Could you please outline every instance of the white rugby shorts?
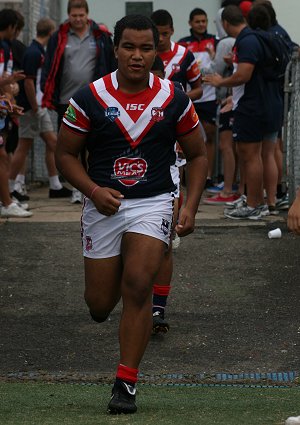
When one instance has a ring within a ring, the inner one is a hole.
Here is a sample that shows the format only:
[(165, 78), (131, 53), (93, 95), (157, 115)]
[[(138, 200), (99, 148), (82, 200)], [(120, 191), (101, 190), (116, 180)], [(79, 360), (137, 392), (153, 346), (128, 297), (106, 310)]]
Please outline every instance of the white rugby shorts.
[(137, 233), (153, 237), (163, 241), (168, 245), (170, 242), (170, 237), (172, 229), (172, 224), (174, 196), (169, 193), (147, 198), (127, 199), (122, 199), (119, 211), (115, 214), (110, 216), (106, 216), (98, 212), (93, 203), (90, 199), (85, 197), (81, 221), (81, 231), (83, 251), (83, 256), (96, 259), (104, 258), (108, 258), (120, 255), (122, 238), (125, 233), (130, 232)]

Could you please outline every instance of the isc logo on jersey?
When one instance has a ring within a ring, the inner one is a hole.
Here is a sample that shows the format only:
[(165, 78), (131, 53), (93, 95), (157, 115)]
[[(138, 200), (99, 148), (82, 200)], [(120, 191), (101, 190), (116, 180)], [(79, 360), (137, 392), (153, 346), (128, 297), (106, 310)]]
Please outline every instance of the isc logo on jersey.
[(136, 184), (142, 180), (147, 170), (147, 163), (144, 159), (140, 158), (131, 158), (121, 157), (116, 160), (114, 164), (114, 178), (119, 180), (123, 185), (128, 186), (132, 186)]
[(129, 111), (143, 111), (145, 108), (145, 104), (136, 104), (132, 103), (134, 104), (127, 104), (126, 106), (126, 110)]

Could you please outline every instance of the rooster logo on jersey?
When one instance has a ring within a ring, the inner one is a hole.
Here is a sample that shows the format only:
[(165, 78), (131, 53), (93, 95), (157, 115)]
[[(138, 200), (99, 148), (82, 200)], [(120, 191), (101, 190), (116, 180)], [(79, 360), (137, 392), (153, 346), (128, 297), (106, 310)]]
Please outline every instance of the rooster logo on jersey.
[(164, 118), (164, 111), (162, 107), (153, 107), (151, 111), (151, 121), (158, 122), (163, 120)]

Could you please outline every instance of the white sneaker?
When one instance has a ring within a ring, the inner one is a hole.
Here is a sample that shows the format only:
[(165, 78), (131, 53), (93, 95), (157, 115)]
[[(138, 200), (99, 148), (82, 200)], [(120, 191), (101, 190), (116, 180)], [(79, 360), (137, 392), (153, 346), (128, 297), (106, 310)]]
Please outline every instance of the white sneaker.
[[(11, 198), (14, 203), (15, 203), (21, 208), (25, 210), (28, 210), (29, 208), (29, 207), (28, 203), (24, 202), (19, 202), (13, 195)], [(1, 202), (0, 205), (2, 205)]]
[(76, 189), (73, 188), (72, 193), (71, 201), (69, 201), (73, 204), (81, 204), (82, 202), (82, 193)]
[(176, 232), (175, 231), (175, 235), (173, 240), (172, 241), (172, 249), (174, 250), (178, 249), (178, 248), (180, 244), (180, 238)]
[(32, 216), (32, 212), (27, 211), (20, 207), (14, 202), (13, 202), (7, 207), (2, 206), (1, 209), (0, 213), (0, 217), (6, 218), (10, 217), (23, 218), (30, 217)]

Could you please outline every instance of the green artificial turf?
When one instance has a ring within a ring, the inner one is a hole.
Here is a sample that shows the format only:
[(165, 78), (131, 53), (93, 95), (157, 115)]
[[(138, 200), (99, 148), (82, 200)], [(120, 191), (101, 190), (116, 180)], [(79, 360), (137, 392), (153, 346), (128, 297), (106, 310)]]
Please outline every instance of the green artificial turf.
[(106, 412), (106, 407), (109, 399), (111, 388), (107, 386), (39, 383), (0, 383), (0, 424), (10, 425), (14, 424), (31, 425), (59, 425), (63, 424), (86, 425), (129, 424), (145, 425), (149, 424), (176, 425), (196, 424), (205, 425), (282, 425), (287, 417), (300, 415), (300, 388), (266, 388), (212, 387), (158, 386), (142, 385), (138, 386), (137, 402), (138, 412), (133, 415), (110, 416)]

